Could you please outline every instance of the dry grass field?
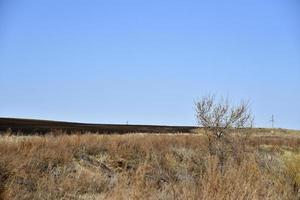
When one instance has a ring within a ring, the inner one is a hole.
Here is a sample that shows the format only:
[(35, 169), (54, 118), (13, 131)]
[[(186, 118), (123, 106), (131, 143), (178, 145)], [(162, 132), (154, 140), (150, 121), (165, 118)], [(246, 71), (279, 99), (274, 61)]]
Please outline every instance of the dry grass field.
[(300, 132), (277, 132), (273, 130), (268, 133), (258, 132), (247, 138), (242, 137), (238, 134), (233, 137), (231, 147), (225, 151), (225, 156), (220, 170), (220, 157), (210, 152), (206, 136), (201, 134), (151, 135), (143, 134), (109, 135), (81, 134), (64, 135), (59, 133), (43, 136), (15, 136), (7, 134), (0, 136), (0, 199), (84, 199), (89, 200), (98, 199), (204, 199), (211, 200), (228, 199), (262, 199), (295, 200), (299, 199), (300, 179)]

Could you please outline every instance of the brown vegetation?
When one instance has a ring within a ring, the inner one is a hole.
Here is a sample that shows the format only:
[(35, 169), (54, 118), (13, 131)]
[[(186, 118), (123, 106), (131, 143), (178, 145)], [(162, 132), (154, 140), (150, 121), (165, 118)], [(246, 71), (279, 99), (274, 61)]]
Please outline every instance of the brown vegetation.
[[(249, 140), (242, 139), (238, 136), (234, 136), (234, 148), (227, 152), (225, 161), (223, 165), (223, 170), (219, 169), (219, 157), (208, 152), (207, 137), (199, 135), (112, 135), (61, 135), (55, 136), (51, 135), (43, 136), (0, 136), (0, 199), (297, 199), (299, 187), (299, 152), (294, 143), (300, 144), (300, 139), (296, 134), (291, 141), (289, 137), (277, 136), (275, 141), (272, 136), (261, 139), (259, 135)], [(297, 158), (297, 162), (292, 161)]]

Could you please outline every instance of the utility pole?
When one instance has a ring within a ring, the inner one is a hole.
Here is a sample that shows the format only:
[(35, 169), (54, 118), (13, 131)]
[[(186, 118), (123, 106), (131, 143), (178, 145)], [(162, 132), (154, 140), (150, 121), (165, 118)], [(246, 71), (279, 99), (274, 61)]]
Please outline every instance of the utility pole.
[(275, 123), (274, 115), (272, 115), (271, 120), (270, 120), (272, 124), (272, 128), (274, 128), (274, 121)]

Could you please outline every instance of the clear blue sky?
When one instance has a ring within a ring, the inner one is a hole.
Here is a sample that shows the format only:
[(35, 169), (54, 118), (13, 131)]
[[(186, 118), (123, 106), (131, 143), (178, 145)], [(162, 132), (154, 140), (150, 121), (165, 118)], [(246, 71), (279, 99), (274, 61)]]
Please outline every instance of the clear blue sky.
[(133, 0), (0, 0), (0, 116), (32, 118), (103, 123), (151, 124), (192, 125), (196, 124), (194, 109), (194, 100), (209, 93), (228, 96), (234, 101), (241, 99), (250, 99), (257, 126), (270, 126), (270, 117), (274, 113), (277, 127), (300, 129), (300, 2), (296, 0), (246, 0), (210, 1), (188, 0), (184, 1), (168, 0), (153, 0), (149, 1)]

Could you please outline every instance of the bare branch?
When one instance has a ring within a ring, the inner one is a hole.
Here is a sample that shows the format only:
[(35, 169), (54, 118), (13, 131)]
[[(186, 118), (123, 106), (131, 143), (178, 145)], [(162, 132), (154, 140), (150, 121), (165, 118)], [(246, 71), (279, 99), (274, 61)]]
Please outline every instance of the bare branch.
[(245, 101), (241, 101), (238, 105), (230, 106), (230, 103), (228, 99), (221, 98), (218, 102), (214, 96), (205, 96), (200, 101), (196, 102), (196, 115), (198, 120), (198, 124), (206, 128), (214, 135), (218, 138), (221, 138), (225, 133), (226, 135), (231, 128), (239, 128), (252, 127), (253, 123), (253, 118), (249, 108), (249, 102)]

